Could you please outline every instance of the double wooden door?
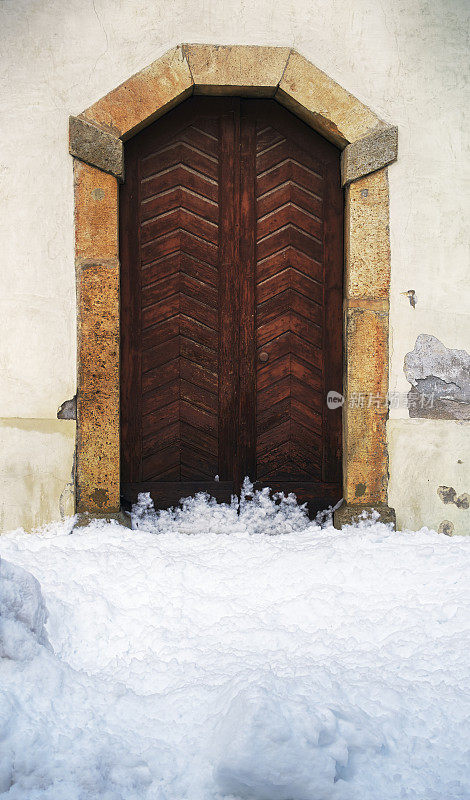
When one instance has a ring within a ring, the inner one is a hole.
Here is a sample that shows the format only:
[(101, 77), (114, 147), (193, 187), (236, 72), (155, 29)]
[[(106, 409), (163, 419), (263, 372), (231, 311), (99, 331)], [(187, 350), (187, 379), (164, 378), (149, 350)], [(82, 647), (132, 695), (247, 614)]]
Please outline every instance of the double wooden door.
[(206, 490), (223, 501), (238, 491), (246, 474), (259, 486), (294, 492), (313, 512), (341, 498), (341, 411), (327, 409), (327, 391), (342, 391), (342, 241), (343, 209), (338, 150), (273, 100), (193, 97), (138, 134), (125, 145), (125, 178), (120, 197), (121, 300), (121, 461), (123, 501), (134, 502), (139, 491), (150, 491), (157, 507), (165, 507), (196, 491)]

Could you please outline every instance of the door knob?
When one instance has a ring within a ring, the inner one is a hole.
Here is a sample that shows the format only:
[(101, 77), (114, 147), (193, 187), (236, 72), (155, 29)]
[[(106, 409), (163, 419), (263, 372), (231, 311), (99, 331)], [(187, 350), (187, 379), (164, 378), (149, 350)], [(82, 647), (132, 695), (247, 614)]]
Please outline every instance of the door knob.
[(269, 358), (269, 354), (267, 352), (263, 351), (259, 354), (259, 360), (262, 362), (267, 362)]

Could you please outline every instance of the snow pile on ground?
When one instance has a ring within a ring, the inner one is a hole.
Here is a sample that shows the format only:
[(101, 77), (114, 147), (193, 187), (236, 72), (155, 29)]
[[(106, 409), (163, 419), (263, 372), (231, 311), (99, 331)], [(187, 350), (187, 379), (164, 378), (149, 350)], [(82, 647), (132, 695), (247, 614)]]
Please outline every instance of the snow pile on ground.
[(47, 614), (39, 583), (30, 573), (19, 567), (0, 559), (0, 658), (8, 658), (14, 660), (28, 660), (37, 654), (40, 645), (50, 648), (45, 629)]
[(319, 704), (309, 680), (280, 679), (268, 674), (263, 680), (243, 689), (236, 695), (216, 731), (218, 746), (215, 775), (218, 786), (228, 795), (261, 798), (265, 800), (285, 800), (291, 798), (306, 800), (333, 796), (332, 791), (336, 782), (350, 780), (353, 774), (355, 753), (371, 754), (382, 751), (385, 743), (382, 736), (377, 732), (366, 714), (348, 704), (340, 708)]
[[(373, 521), (339, 531), (312, 523), (289, 498), (274, 505), (265, 492), (230, 506), (218, 506), (204, 496), (188, 500), (179, 511), (154, 513), (144, 496), (135, 513), (136, 531), (100, 522), (70, 534), (70, 522), (51, 526), (32, 536), (19, 531), (0, 537), (1, 575), (0, 609), (7, 634), (0, 664), (0, 795), (15, 800), (317, 800), (469, 800), (470, 796), (470, 589), (470, 538), (441, 536), (431, 531), (396, 533)], [(27, 569), (40, 582), (48, 619), (37, 582), (22, 570)]]

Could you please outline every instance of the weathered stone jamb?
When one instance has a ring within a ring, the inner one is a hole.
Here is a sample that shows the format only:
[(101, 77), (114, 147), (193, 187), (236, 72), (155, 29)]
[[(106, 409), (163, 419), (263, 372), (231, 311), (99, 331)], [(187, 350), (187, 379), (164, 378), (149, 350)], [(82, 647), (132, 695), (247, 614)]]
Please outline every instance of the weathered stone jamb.
[[(381, 390), (385, 395), (388, 384), (388, 308), (390, 265), (387, 164), (396, 158), (396, 131), (296, 51), (283, 48), (201, 45), (179, 45), (97, 102), (71, 121), (71, 151), (75, 158), (76, 245), (79, 328), (77, 422), (77, 511), (86, 519), (88, 514), (114, 515), (119, 512), (119, 315), (118, 202), (117, 181), (123, 179), (122, 142), (194, 93), (203, 94), (239, 94), (243, 96), (271, 96), (343, 150), (343, 181), (346, 188), (345, 225), (345, 393), (357, 386), (364, 392)], [(360, 508), (377, 507), (384, 518), (393, 513), (386, 504), (388, 469), (385, 429), (386, 416), (368, 408), (353, 416), (345, 404), (343, 411), (344, 437), (344, 504), (334, 517), (339, 522)]]
[(76, 506), (77, 512), (116, 512), (120, 510), (119, 423), (119, 262), (92, 263), (76, 260), (78, 310), (79, 314), (78, 339), (77, 407), (77, 437)]
[(346, 187), (345, 224), (345, 267), (344, 334), (345, 360), (343, 383), (345, 398), (343, 410), (343, 504), (333, 515), (337, 527), (357, 519), (359, 511), (377, 509), (382, 521), (394, 522), (394, 512), (387, 504), (388, 470), (388, 454), (386, 433), (389, 356), (389, 295), (391, 254), (390, 247), (388, 170), (384, 168), (364, 176)]
[(75, 228), (78, 331), (77, 344), (77, 431), (76, 512), (109, 513), (120, 511), (119, 420), (119, 272), (118, 249), (118, 185), (115, 177), (74, 158)]

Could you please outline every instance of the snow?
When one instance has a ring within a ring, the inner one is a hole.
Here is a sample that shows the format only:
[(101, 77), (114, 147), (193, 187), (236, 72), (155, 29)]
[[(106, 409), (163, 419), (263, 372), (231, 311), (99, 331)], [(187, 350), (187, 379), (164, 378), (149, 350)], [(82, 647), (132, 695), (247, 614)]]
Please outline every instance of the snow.
[(45, 628), (47, 612), (38, 581), (26, 570), (2, 560), (0, 564), (0, 658), (4, 658), (23, 661), (31, 658), (38, 653), (40, 645), (50, 648)]
[(204, 496), (186, 501), (180, 510), (154, 513), (144, 495), (134, 514), (135, 531), (100, 521), (70, 534), (74, 520), (48, 526), (32, 535), (19, 530), (0, 537), (0, 797), (23, 800), (325, 800), (469, 800), (470, 796), (470, 538), (444, 536), (428, 530), (398, 533), (371, 519), (339, 531), (310, 522), (290, 497), (274, 505), (265, 492), (230, 506), (218, 506)]

